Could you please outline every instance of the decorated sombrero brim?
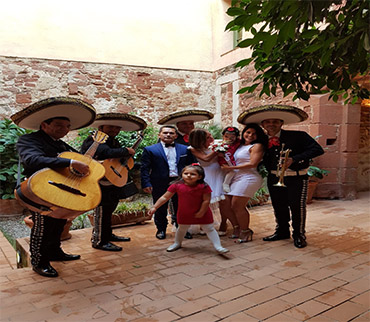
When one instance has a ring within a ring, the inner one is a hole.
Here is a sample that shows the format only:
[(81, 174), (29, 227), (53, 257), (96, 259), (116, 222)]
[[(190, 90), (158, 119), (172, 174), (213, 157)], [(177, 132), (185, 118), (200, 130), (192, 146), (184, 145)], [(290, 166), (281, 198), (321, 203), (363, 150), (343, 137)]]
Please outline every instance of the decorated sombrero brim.
[(77, 98), (61, 97), (52, 97), (39, 101), (16, 113), (11, 116), (12, 121), (18, 126), (26, 129), (37, 130), (39, 129), (42, 122), (48, 119), (56, 117), (66, 117), (70, 120), (71, 126), (70, 130), (74, 130), (89, 126), (94, 121), (96, 114), (95, 108), (90, 104)]
[(171, 124), (175, 124), (179, 122), (188, 121), (199, 122), (209, 120), (213, 118), (214, 116), (211, 112), (204, 110), (197, 110), (193, 109), (195, 110), (186, 110), (178, 112), (176, 112), (164, 117), (158, 121), (158, 124), (162, 125)]
[(123, 113), (102, 113), (97, 115), (95, 121), (91, 124), (92, 127), (97, 127), (104, 125), (109, 125), (121, 127), (121, 130), (128, 131), (136, 131), (145, 129), (147, 127), (147, 123), (139, 117), (131, 114)]
[(246, 110), (239, 115), (237, 120), (240, 124), (255, 123), (260, 123), (264, 120), (271, 119), (279, 119), (284, 121), (284, 124), (289, 124), (301, 122), (309, 118), (306, 112), (296, 107), (287, 105), (269, 104), (270, 105), (265, 105), (251, 108)]

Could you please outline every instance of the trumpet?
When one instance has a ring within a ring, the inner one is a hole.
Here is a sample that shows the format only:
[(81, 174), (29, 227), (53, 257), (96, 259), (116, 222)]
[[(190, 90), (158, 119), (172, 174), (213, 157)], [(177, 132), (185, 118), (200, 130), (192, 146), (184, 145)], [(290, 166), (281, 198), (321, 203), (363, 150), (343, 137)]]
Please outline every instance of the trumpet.
[(273, 186), (282, 187), (286, 187), (286, 185), (284, 183), (284, 178), (285, 172), (287, 169), (287, 160), (291, 151), (290, 149), (284, 150), (284, 148), (285, 144), (283, 143), (281, 148), (279, 160), (277, 168), (276, 176), (279, 177), (279, 181)]

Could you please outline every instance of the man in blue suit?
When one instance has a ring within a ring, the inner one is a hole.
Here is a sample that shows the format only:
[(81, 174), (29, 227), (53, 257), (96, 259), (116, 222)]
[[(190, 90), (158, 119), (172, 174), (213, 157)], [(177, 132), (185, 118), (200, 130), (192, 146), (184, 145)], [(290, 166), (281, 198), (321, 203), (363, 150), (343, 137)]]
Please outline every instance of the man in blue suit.
[[(153, 204), (166, 192), (168, 187), (172, 181), (176, 180), (181, 174), (182, 169), (187, 165), (197, 161), (185, 145), (174, 143), (177, 136), (176, 127), (169, 125), (165, 125), (160, 128), (159, 135), (159, 143), (145, 147), (141, 158), (141, 183), (144, 192), (152, 194)], [(166, 203), (155, 212), (154, 219), (157, 229), (156, 237), (159, 239), (166, 239), (166, 229), (168, 224), (167, 215), (167, 211), (168, 203)], [(175, 214), (177, 211), (177, 195), (172, 198)]]

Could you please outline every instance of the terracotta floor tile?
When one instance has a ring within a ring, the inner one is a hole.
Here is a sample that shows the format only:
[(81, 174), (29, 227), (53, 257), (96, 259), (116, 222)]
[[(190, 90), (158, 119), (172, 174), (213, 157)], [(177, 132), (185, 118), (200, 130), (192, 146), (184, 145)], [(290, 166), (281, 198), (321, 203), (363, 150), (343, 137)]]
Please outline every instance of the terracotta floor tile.
[(258, 290), (266, 287), (272, 285), (282, 282), (282, 280), (273, 276), (269, 275), (268, 276), (262, 277), (254, 280), (250, 282), (243, 284), (246, 286), (255, 290)]
[(144, 303), (137, 306), (136, 305), (136, 310), (138, 310), (141, 314), (146, 315), (155, 313), (166, 309), (178, 307), (178, 306), (183, 304), (187, 302), (175, 296), (172, 295), (165, 298)]
[(370, 308), (370, 292), (368, 291), (363, 293), (359, 295), (358, 295), (351, 299), (351, 302), (353, 302)]
[[(183, 318), (177, 319), (176, 320), (178, 322), (195, 322), (199, 321), (204, 322), (212, 322), (219, 321), (219, 318), (207, 312), (203, 311)], [(146, 320), (142, 322), (146, 322), (149, 320)], [(162, 321), (160, 319), (156, 321)], [(174, 320), (170, 320), (172, 321), (175, 321), (175, 318)]]
[(312, 299), (316, 299), (316, 297), (321, 295), (322, 293), (304, 286), (303, 288), (298, 289), (280, 297), (280, 299), (292, 304), (297, 305), (303, 303)]
[(282, 312), (287, 310), (291, 307), (293, 306), (293, 305), (279, 299), (275, 299), (248, 309), (243, 312), (254, 317), (260, 320), (264, 320)]
[(220, 302), (225, 302), (248, 294), (252, 292), (254, 292), (255, 291), (242, 285), (237, 285), (237, 286), (226, 289), (222, 291), (211, 294), (210, 297)]
[(336, 288), (344, 285), (348, 283), (347, 282), (331, 277), (325, 279), (310, 285), (309, 287), (315, 290), (322, 292), (327, 292)]
[(270, 286), (261, 290), (251, 293), (246, 296), (247, 299), (256, 304), (267, 302), (273, 299), (279, 298), (280, 299), (283, 295), (287, 293), (285, 290), (283, 290), (276, 286)]
[(370, 280), (370, 276), (366, 276), (359, 279), (349, 283), (343, 286), (343, 288), (358, 294), (358, 293), (362, 293), (368, 290), (369, 290)]
[(327, 305), (316, 301), (314, 300), (310, 300), (304, 303), (293, 307), (284, 312), (283, 311), (284, 315), (286, 315), (299, 320), (302, 321), (308, 320), (308, 319), (313, 317), (331, 308)]
[(237, 314), (235, 314), (226, 318), (221, 321), (225, 322), (258, 322), (259, 320), (253, 317), (248, 315), (243, 312)]
[(195, 287), (183, 292), (176, 294), (178, 297), (187, 301), (192, 301), (202, 297), (210, 295), (216, 293), (220, 291), (220, 289), (210, 284), (205, 284), (198, 287)]
[(323, 313), (324, 316), (337, 320), (342, 321), (348, 321), (365, 313), (368, 312), (369, 308), (367, 306), (367, 308), (363, 306), (356, 303), (349, 302), (345, 302)]
[(354, 322), (366, 322), (370, 321), (370, 310), (366, 312), (365, 313), (360, 315), (352, 320)]
[(235, 314), (243, 311), (255, 305), (255, 303), (254, 303), (249, 300), (248, 300), (246, 296), (224, 303), (220, 304), (217, 306), (206, 311), (220, 318), (224, 318)]
[(315, 300), (322, 303), (327, 304), (331, 306), (335, 306), (345, 301), (352, 299), (355, 295), (355, 293), (349, 291), (341, 288), (340, 288), (333, 290), (315, 298)]
[(206, 310), (211, 307), (217, 306), (219, 302), (209, 297), (204, 297), (191, 301), (187, 301), (186, 303), (180, 304), (177, 306), (171, 309), (171, 311), (182, 317), (191, 315)]

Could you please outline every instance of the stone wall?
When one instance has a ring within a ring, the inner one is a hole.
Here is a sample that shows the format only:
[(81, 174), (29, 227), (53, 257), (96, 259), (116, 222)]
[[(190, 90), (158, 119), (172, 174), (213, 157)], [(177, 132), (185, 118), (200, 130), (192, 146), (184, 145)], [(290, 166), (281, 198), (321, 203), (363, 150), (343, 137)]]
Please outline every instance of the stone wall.
[(156, 124), (158, 119), (172, 112), (187, 108), (204, 109), (214, 112), (214, 83), (213, 74), (209, 72), (203, 72), (126, 66), (122, 65), (76, 62), (52, 60), (0, 57), (0, 117), (5, 118), (34, 102), (50, 97), (67, 96), (79, 98), (92, 104), (96, 109), (98, 113), (109, 112), (132, 112), (144, 119), (149, 123)]

